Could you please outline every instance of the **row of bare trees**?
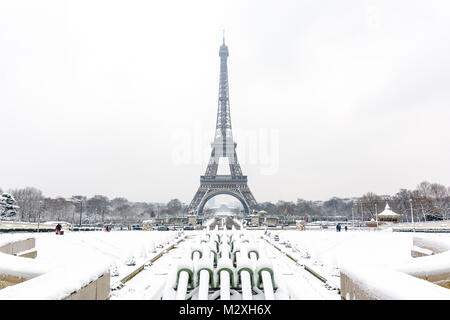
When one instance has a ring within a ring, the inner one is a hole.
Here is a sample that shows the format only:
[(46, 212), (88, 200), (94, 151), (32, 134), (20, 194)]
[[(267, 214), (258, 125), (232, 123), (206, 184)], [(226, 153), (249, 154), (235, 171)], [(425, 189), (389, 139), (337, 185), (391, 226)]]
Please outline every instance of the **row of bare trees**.
[[(7, 194), (12, 196), (15, 200), (15, 204), (18, 208), (14, 217), (7, 217), (12, 220), (25, 221), (23, 222), (66, 221), (75, 225), (86, 224), (95, 224), (99, 225), (114, 224), (118, 224), (131, 225), (159, 215), (175, 215), (184, 210), (184, 206), (177, 198), (165, 203), (132, 202), (123, 197), (119, 197), (111, 199), (102, 195), (96, 195), (89, 198), (85, 196), (77, 195), (67, 198), (60, 197), (52, 198), (44, 196), (41, 190), (33, 187), (27, 187), (25, 188), (8, 190)], [(0, 196), (4, 192), (0, 188)]]
[[(403, 221), (411, 221), (411, 213), (416, 221), (448, 220), (450, 212), (450, 188), (438, 183), (431, 183), (424, 181), (419, 184), (414, 190), (402, 189), (393, 196), (388, 199), (389, 204), (392, 210), (403, 215)], [(384, 205), (386, 204), (386, 200), (372, 193), (367, 193), (360, 198), (356, 203), (358, 213), (362, 214), (366, 213), (368, 217), (373, 218), (384, 209)]]
[[(384, 209), (387, 202), (393, 211), (403, 215), (403, 221), (410, 221), (412, 208), (415, 221), (448, 220), (450, 215), (450, 188), (438, 183), (431, 183), (424, 181), (413, 190), (401, 189), (394, 196), (380, 196), (369, 192), (357, 198), (342, 198), (334, 197), (326, 201), (311, 201), (299, 199), (295, 202), (289, 201), (268, 202), (258, 203), (256, 210), (266, 210), (270, 215), (289, 216), (308, 216), (320, 219), (326, 219), (330, 217), (343, 217), (367, 220), (373, 219)], [(110, 200), (102, 195), (96, 195), (90, 198), (79, 195), (68, 198), (59, 197), (55, 198), (45, 197), (41, 190), (31, 187), (20, 189), (8, 190), (8, 194), (12, 195), (18, 207), (16, 220), (32, 222), (39, 221), (66, 221), (76, 224), (123, 224), (130, 225), (157, 216), (182, 215), (187, 206), (178, 199), (173, 199), (166, 203), (131, 202), (121, 196)]]
[(366, 220), (375, 219), (377, 213), (381, 213), (384, 209), (387, 203), (394, 212), (403, 215), (403, 221), (411, 221), (411, 208), (415, 221), (446, 220), (450, 219), (450, 188), (438, 183), (432, 183), (425, 181), (419, 184), (414, 190), (400, 189), (394, 196), (380, 196), (373, 193), (369, 192), (357, 198), (342, 198), (334, 197), (326, 201), (309, 201), (297, 198), (297, 202), (287, 201), (279, 201), (276, 203), (266, 202), (258, 204), (257, 209), (264, 210), (273, 215), (294, 216), (308, 216), (326, 219), (330, 217), (346, 217), (350, 219)]

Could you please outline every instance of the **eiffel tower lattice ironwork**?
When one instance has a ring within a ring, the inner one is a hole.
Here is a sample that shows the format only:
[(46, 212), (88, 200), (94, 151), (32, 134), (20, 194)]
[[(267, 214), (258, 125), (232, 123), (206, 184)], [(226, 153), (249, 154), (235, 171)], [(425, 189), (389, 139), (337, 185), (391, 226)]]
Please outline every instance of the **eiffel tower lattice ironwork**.
[[(220, 73), (219, 92), (216, 130), (214, 140), (212, 144), (212, 151), (205, 175), (200, 177), (200, 186), (196, 193), (187, 210), (191, 214), (202, 215), (204, 207), (207, 201), (215, 196), (222, 194), (227, 194), (233, 196), (239, 200), (243, 206), (245, 213), (249, 214), (256, 204), (256, 201), (247, 184), (247, 176), (244, 176), (237, 158), (236, 149), (237, 144), (233, 141), (230, 111), (229, 92), (227, 60), (229, 53), (224, 39), (219, 51), (220, 61)], [(227, 158), (230, 171), (230, 175), (217, 175), (220, 158)]]

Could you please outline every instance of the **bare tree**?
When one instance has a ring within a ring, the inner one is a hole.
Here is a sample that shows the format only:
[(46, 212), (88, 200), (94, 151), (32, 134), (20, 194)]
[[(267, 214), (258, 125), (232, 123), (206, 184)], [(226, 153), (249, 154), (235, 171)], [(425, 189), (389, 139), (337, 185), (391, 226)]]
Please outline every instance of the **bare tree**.
[(106, 214), (109, 210), (109, 201), (107, 197), (100, 195), (95, 195), (95, 196), (87, 200), (87, 206), (89, 211), (93, 217), (92, 217), (95, 222), (98, 219), (100, 219), (102, 224), (104, 224), (104, 220), (105, 212)]
[(134, 220), (135, 211), (132, 206), (128, 204), (124, 204), (124, 205), (120, 207), (115, 210), (118, 215), (121, 219), (123, 221), (128, 224), (132, 223)]
[(426, 181), (422, 181), (413, 192), (413, 203), (416, 203), (425, 218), (432, 218), (432, 217), (441, 219), (444, 218), (448, 219), (448, 201), (449, 195), (448, 191), (446, 187), (440, 184), (436, 183), (430, 183)]
[(76, 207), (74, 203), (65, 199), (61, 197), (55, 199), (49, 198), (45, 198), (43, 204), (43, 210), (44, 214), (42, 218), (49, 220), (64, 221), (69, 221), (73, 224), (75, 209)]
[(110, 201), (110, 205), (112, 208), (114, 210), (124, 205), (129, 203), (129, 202), (126, 198), (120, 197), (116, 197)]
[(13, 195), (17, 202), (20, 208), (19, 213), (20, 211), (20, 220), (23, 221), (27, 220), (29, 222), (36, 221), (37, 215), (41, 209), (43, 198), (42, 191), (39, 190), (33, 187), (27, 187), (23, 189), (16, 189), (9, 192)]
[(167, 206), (168, 214), (173, 215), (175, 215), (181, 212), (182, 210), (182, 204), (180, 200), (178, 199), (171, 199), (167, 204)]
[(359, 199), (358, 202), (362, 207), (364, 213), (368, 213), (369, 217), (376, 219), (376, 209), (379, 213), (380, 212), (380, 208), (385, 202), (381, 197), (371, 192), (368, 192)]
[(278, 203), (277, 201), (277, 213), (278, 215), (287, 216), (291, 216), (294, 214), (295, 210), (295, 204), (292, 202), (283, 201), (279, 201)]
[(438, 183), (432, 183), (430, 186), (430, 194), (439, 212), (442, 217), (445, 217), (446, 221), (448, 218), (447, 210), (448, 204), (448, 199), (449, 195), (446, 187), (445, 186)]

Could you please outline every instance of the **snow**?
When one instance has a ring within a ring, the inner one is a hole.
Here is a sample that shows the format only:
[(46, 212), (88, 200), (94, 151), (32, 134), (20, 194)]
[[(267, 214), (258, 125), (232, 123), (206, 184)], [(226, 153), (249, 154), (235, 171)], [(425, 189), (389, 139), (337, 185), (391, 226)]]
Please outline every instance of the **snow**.
[(420, 235), (420, 236), (415, 235), (414, 238), (414, 245), (417, 246), (425, 248), (437, 253), (444, 252), (450, 250), (450, 241), (442, 241), (443, 237), (438, 235), (439, 236), (432, 237), (424, 235)]
[(20, 278), (29, 279), (43, 274), (49, 271), (49, 269), (47, 265), (36, 261), (32, 259), (23, 258), (8, 254), (0, 252), (0, 275), (8, 275)]
[(210, 226), (214, 221), (215, 223), (216, 218), (211, 218), (209, 219), (203, 223), (203, 226), (207, 228), (208, 231)]
[(425, 255), (429, 255), (433, 254), (433, 251), (431, 250), (416, 246), (413, 246), (413, 251), (418, 252), (419, 252)]
[(0, 291), (0, 300), (15, 300), (19, 299), (28, 300), (61, 300), (84, 286), (97, 279), (107, 271), (107, 264), (94, 264), (70, 266), (61, 267), (29, 280), (6, 288)]
[[(413, 238), (418, 237), (413, 233), (401, 233), (366, 231), (357, 231), (339, 232), (328, 230), (316, 231), (272, 231), (271, 235), (279, 234), (280, 241), (272, 241), (283, 251), (287, 253), (299, 262), (313, 269), (323, 276), (331, 283), (338, 287), (340, 286), (340, 272), (344, 267), (363, 271), (367, 269), (382, 270), (400, 270), (419, 277), (425, 272), (420, 268), (427, 268), (428, 275), (435, 274), (448, 270), (450, 265), (448, 255), (437, 255), (429, 257), (413, 258), (410, 253), (413, 248)], [(420, 234), (422, 242), (432, 243), (442, 249), (450, 247), (450, 234)], [(286, 248), (288, 242), (293, 248)], [(389, 286), (389, 280), (386, 281)]]
[(403, 272), (413, 276), (422, 278), (445, 274), (450, 275), (450, 251), (448, 251), (443, 253), (429, 256), (415, 258), (412, 262), (404, 265), (398, 266), (396, 269)]
[(343, 267), (343, 273), (345, 274), (364, 291), (370, 296), (379, 300), (450, 300), (450, 295), (448, 289), (435, 285), (430, 282), (405, 274), (405, 273), (385, 268), (377, 268), (365, 266), (358, 266), (354, 265), (351, 267)]
[(4, 233), (6, 234), (0, 233), (0, 247), (2, 247), (12, 242), (14, 242), (28, 239), (33, 237), (31, 234), (27, 233), (28, 234), (22, 233)]
[[(277, 291), (276, 298), (307, 299), (340, 299), (337, 293), (324, 289), (324, 284), (302, 269), (301, 265), (309, 266), (325, 278), (336, 287), (340, 286), (340, 271), (345, 272), (355, 278), (362, 287), (373, 288), (373, 293), (384, 299), (404, 299), (433, 297), (440, 300), (448, 290), (412, 276), (428, 276), (449, 271), (450, 251), (440, 254), (417, 258), (411, 258), (411, 249), (417, 246), (425, 250), (421, 245), (430, 243), (444, 252), (450, 248), (450, 234), (424, 234), (364, 231), (337, 232), (331, 229), (314, 231), (274, 230), (265, 238), (296, 260), (297, 264), (261, 238), (265, 231), (245, 231), (241, 241), (249, 240), (266, 260), (264, 265), (273, 267), (276, 283), (282, 290)], [(111, 287), (137, 268), (175, 242), (179, 233), (175, 231), (152, 231), (72, 232), (68, 229), (63, 236), (49, 233), (0, 234), (0, 245), (32, 237), (36, 238), (37, 259), (29, 259), (0, 254), (0, 272), (32, 279), (0, 291), (0, 299), (15, 297), (22, 299), (59, 299), (80, 288), (108, 270), (111, 270)], [(194, 249), (202, 250), (201, 237), (207, 239), (204, 232), (191, 231), (188, 238), (175, 249), (164, 255), (128, 282), (123, 289), (111, 293), (113, 299), (159, 299), (167, 283), (173, 284), (174, 279), (168, 279), (181, 266), (186, 266), (183, 262)], [(251, 269), (251, 262), (247, 259), (239, 261), (239, 270), (244, 264)], [(135, 259), (134, 265), (127, 265), (127, 259)], [(251, 245), (244, 245), (241, 250), (252, 249)], [(237, 293), (232, 293), (232, 299), (238, 297)], [(274, 240), (275, 235), (279, 235), (279, 241)], [(213, 241), (218, 237), (211, 233)], [(236, 232), (232, 238), (238, 237)], [(58, 286), (50, 285), (58, 282)]]
[(60, 267), (68, 265), (76, 265), (90, 263), (95, 263), (95, 261), (103, 261), (112, 267), (117, 266), (120, 278), (125, 276), (136, 268), (132, 265), (126, 265), (127, 260), (134, 258), (135, 265), (141, 265), (147, 260), (148, 256), (155, 256), (157, 246), (164, 247), (176, 236), (177, 232), (173, 231), (155, 232), (157, 231), (115, 231), (109, 232), (101, 231), (73, 232), (67, 231), (63, 236), (52, 234), (33, 234), (36, 238), (36, 248), (38, 252), (37, 261), (42, 261), (54, 267)]
[[(178, 233), (169, 231), (162, 232), (132, 231), (102, 232), (74, 232), (66, 231), (63, 236), (50, 233), (30, 233), (1, 235), (0, 243), (7, 243), (32, 237), (36, 238), (36, 247), (38, 254), (35, 259), (22, 258), (0, 253), (0, 273), (32, 279), (10, 287), (0, 290), (0, 299), (47, 299), (60, 299), (77, 290), (111, 269), (115, 271), (116, 276), (124, 277), (137, 267), (125, 265), (130, 256), (135, 259), (135, 264), (140, 265), (146, 261), (149, 255), (156, 255), (155, 247), (167, 247)], [(111, 277), (111, 286), (115, 281)], [(58, 285), (52, 286), (53, 283)]]
[[(329, 275), (335, 275), (337, 270), (342, 264), (357, 263), (362, 260), (368, 264), (387, 267), (392, 266), (411, 261), (412, 235), (400, 233), (370, 232), (364, 232), (352, 231), (344, 232), (322, 231), (284, 231), (279, 233), (281, 243), (289, 241), (293, 248), (287, 251), (295, 258), (299, 259), (313, 265), (322, 267), (322, 271)], [(310, 255), (310, 258), (304, 258)]]
[(389, 206), (387, 202), (386, 205), (386, 206), (383, 212), (382, 212), (377, 215), (382, 217), (385, 216), (401, 216), (401, 214), (398, 214), (392, 211)]

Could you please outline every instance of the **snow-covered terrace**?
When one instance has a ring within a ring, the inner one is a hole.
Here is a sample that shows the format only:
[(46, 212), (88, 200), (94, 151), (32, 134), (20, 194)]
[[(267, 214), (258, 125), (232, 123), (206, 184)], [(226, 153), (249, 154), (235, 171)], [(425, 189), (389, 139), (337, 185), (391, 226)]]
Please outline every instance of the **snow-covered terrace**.
[[(431, 234), (395, 233), (388, 231), (360, 231), (336, 232), (332, 230), (303, 231), (287, 230), (272, 230), (266, 238), (300, 264), (308, 267), (325, 277), (330, 284), (344, 291), (348, 290), (351, 294), (343, 293), (343, 298), (400, 299), (450, 299), (450, 290), (433, 284), (448, 276), (450, 281), (450, 234)], [(66, 231), (65, 235), (61, 236), (51, 233), (0, 234), (0, 244), (31, 237), (35, 237), (38, 254), (35, 260), (5, 255), (0, 255), (0, 271), (11, 273), (31, 280), (0, 290), (0, 299), (60, 299), (105, 273), (110, 273), (111, 277), (110, 288), (115, 288), (120, 281), (145, 262), (163, 252), (181, 236), (177, 231), (150, 231), (76, 232)], [(189, 236), (194, 238), (200, 232), (188, 231)], [(244, 231), (261, 235), (264, 231)], [(411, 252), (425, 256), (413, 258)], [(139, 278), (129, 283), (139, 284)], [(275, 235), (279, 235), (279, 241), (275, 241)], [(114, 298), (122, 297), (118, 292)], [(151, 276), (146, 281), (152, 282)], [(139, 297), (135, 291), (134, 298)], [(289, 268), (295, 270), (294, 265)], [(155, 267), (161, 262), (157, 261)], [(306, 293), (302, 297), (307, 298)]]
[[(393, 233), (387, 230), (383, 232), (361, 232), (357, 231), (339, 232), (331, 231), (305, 232), (287, 231), (278, 233), (282, 249), (301, 263), (316, 270), (334, 284), (341, 287), (341, 291), (345, 290), (345, 279), (351, 279), (357, 283), (362, 291), (366, 292), (366, 298), (377, 299), (450, 299), (450, 291), (432, 283), (450, 282), (450, 235), (446, 234)], [(411, 253), (416, 250), (422, 252), (423, 257), (414, 258)], [(350, 299), (363, 297), (348, 296)]]
[(62, 299), (105, 274), (111, 274), (111, 285), (134, 270), (136, 265), (143, 264), (151, 255), (155, 255), (169, 245), (177, 237), (177, 232), (144, 232), (132, 231), (110, 232), (67, 232), (62, 236), (51, 233), (0, 234), (0, 244), (5, 244), (26, 239), (32, 237), (36, 239), (36, 249), (39, 255), (34, 259), (28, 259), (0, 253), (0, 274), (8, 275), (28, 280), (0, 290), (0, 299)]

